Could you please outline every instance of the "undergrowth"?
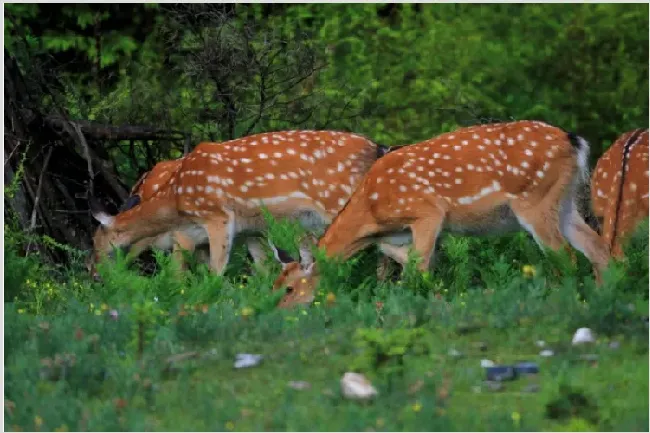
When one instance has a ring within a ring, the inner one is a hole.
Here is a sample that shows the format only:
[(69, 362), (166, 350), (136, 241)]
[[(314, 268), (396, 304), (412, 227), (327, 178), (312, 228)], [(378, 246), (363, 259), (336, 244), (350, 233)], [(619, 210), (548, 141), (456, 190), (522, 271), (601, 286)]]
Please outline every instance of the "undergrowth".
[[(647, 428), (648, 270), (648, 224), (646, 220), (626, 246), (627, 260), (610, 264), (601, 287), (595, 286), (588, 262), (581, 255), (575, 268), (564, 253), (541, 252), (525, 234), (483, 239), (446, 236), (438, 248), (435, 268), (426, 273), (418, 273), (414, 256), (396, 281), (377, 281), (375, 270), (377, 252), (371, 249), (342, 264), (316, 253), (323, 277), (313, 306), (280, 312), (275, 306), (281, 293), (272, 293), (271, 285), (280, 268), (268, 250), (269, 273), (243, 273), (243, 250), (239, 246), (224, 276), (215, 276), (202, 264), (177, 277), (170, 256), (156, 252), (156, 273), (143, 277), (118, 254), (116, 262), (101, 264), (102, 283), (91, 281), (83, 270), (83, 252), (73, 252), (72, 265), (64, 269), (46, 265), (31, 255), (19, 254), (20, 237), (7, 233), (5, 243), (5, 307), (5, 430), (368, 430), (552, 430), (575, 429), (628, 430)], [(477, 359), (489, 356), (506, 361), (510, 356), (530, 357), (536, 340), (543, 340), (558, 352), (555, 360), (541, 366), (546, 390), (526, 399), (505, 396), (495, 400), (472, 391), (482, 381)], [(338, 391), (338, 379), (348, 370), (365, 373), (381, 393), (369, 406), (345, 401)], [(600, 339), (595, 350), (603, 363), (600, 371), (574, 364), (570, 338), (578, 327), (590, 327)], [(271, 221), (272, 242), (289, 250), (300, 232), (298, 228)], [(236, 353), (263, 353), (262, 365), (242, 372), (231, 367)], [(301, 395), (286, 386), (288, 379), (310, 380), (312, 388)], [(471, 355), (474, 339), (488, 340), (492, 353)], [(467, 353), (466, 361), (454, 361), (447, 353), (452, 347)], [(622, 343), (619, 352), (605, 351), (610, 340)], [(611, 393), (623, 383), (639, 392)], [(571, 411), (577, 400), (586, 408)]]

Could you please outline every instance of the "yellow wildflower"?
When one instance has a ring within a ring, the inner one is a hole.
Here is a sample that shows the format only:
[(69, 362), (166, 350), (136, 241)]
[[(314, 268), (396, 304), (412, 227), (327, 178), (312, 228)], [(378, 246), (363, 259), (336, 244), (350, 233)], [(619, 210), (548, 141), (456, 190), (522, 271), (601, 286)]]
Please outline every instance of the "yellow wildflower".
[(43, 419), (38, 415), (37, 414), (34, 418), (34, 423), (36, 427), (40, 429), (43, 423)]
[(527, 264), (522, 267), (522, 272), (526, 278), (531, 278), (535, 276), (536, 274), (536, 270), (534, 266)]
[(516, 412), (512, 412), (511, 416), (512, 420), (515, 425), (519, 425), (521, 418), (521, 417), (520, 413)]
[(244, 307), (241, 312), (241, 314), (243, 317), (247, 317), (253, 314), (254, 312), (254, 310), (252, 308), (248, 307)]
[(412, 409), (414, 412), (418, 412), (422, 409), (422, 405), (418, 402), (416, 402), (416, 403), (412, 405)]
[(336, 299), (336, 295), (334, 293), (330, 292), (327, 295), (326, 299), (329, 304), (334, 303)]
[(226, 428), (229, 430), (233, 430), (234, 428), (235, 427), (233, 422), (231, 421), (227, 421), (225, 424)]

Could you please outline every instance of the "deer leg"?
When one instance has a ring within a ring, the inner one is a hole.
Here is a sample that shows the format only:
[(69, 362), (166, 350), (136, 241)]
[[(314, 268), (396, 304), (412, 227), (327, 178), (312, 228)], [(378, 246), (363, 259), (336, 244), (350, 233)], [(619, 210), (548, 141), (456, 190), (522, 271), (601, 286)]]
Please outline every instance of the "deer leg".
[(444, 213), (436, 209), (426, 217), (418, 219), (410, 225), (412, 233), (414, 249), (419, 254), (422, 259), (418, 266), (421, 272), (425, 272), (429, 270), (430, 264), (433, 258), (436, 242), (441, 230), (444, 219)]
[(597, 283), (601, 284), (601, 273), (608, 263), (610, 256), (608, 249), (603, 239), (589, 227), (577, 211), (573, 208), (567, 220), (562, 222), (562, 232), (566, 237), (571, 245), (580, 251), (589, 259), (592, 264)]
[(222, 275), (228, 262), (230, 252), (235, 235), (235, 221), (233, 217), (224, 216), (222, 217), (217, 217), (205, 223), (204, 226), (207, 232), (210, 246), (210, 269), (218, 275)]
[(258, 237), (249, 237), (246, 241), (247, 248), (253, 260), (253, 264), (256, 272), (266, 272), (267, 268), (264, 263), (266, 256), (260, 240)]
[(403, 267), (408, 260), (408, 248), (405, 246), (397, 246), (386, 243), (379, 243), (379, 249), (382, 254), (378, 260), (377, 278), (382, 281), (389, 277), (389, 269), (391, 265), (391, 259), (393, 260)]
[(172, 253), (173, 259), (178, 263), (180, 271), (184, 271), (187, 266), (184, 256), (184, 251), (193, 252), (196, 247), (194, 243), (191, 239), (180, 232), (174, 232), (173, 237), (174, 241)]

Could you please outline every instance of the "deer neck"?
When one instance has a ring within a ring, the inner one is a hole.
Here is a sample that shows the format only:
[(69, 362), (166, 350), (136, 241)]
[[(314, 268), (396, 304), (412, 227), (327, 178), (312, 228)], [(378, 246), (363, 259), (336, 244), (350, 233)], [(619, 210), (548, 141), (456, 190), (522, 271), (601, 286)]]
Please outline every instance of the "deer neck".
[(133, 243), (145, 238), (153, 237), (177, 227), (184, 222), (175, 205), (172, 201), (164, 199), (152, 199), (141, 203), (141, 204), (127, 211), (118, 214), (115, 218), (113, 229), (122, 233), (123, 238), (129, 243)]

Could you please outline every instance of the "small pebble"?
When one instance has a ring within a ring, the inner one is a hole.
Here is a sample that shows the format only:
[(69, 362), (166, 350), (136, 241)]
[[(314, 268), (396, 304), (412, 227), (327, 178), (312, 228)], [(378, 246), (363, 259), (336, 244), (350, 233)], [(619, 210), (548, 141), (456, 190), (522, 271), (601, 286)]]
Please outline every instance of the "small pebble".
[(545, 349), (540, 352), (539, 355), (543, 357), (550, 357), (554, 356), (554, 351), (549, 349)]
[(542, 348), (546, 346), (546, 342), (543, 340), (537, 340), (535, 343), (537, 347)]
[(452, 348), (452, 349), (449, 350), (448, 355), (452, 357), (457, 358), (462, 357), (462, 353), (457, 350)]
[(503, 389), (503, 384), (500, 382), (487, 380), (482, 383), (486, 386), (484, 387), (490, 391), (499, 391)]
[(540, 388), (541, 387), (537, 384), (530, 384), (528, 385), (522, 389), (523, 392), (530, 393), (534, 393), (539, 392)]
[(236, 360), (234, 366), (236, 369), (251, 367), (258, 365), (262, 361), (263, 355), (247, 354), (236, 354)]
[(481, 367), (486, 368), (494, 367), (495, 363), (493, 361), (486, 359), (482, 359), (480, 363)]
[(288, 384), (289, 387), (296, 390), (304, 390), (308, 389), (312, 386), (309, 382), (303, 381), (289, 381)]
[(485, 342), (479, 341), (480, 342), (476, 342), (472, 343), (472, 347), (479, 350), (483, 352), (487, 351), (488, 346), (487, 345)]
[(580, 359), (582, 360), (594, 362), (598, 360), (598, 355), (596, 354), (582, 354), (584, 355), (580, 355)]
[(591, 329), (587, 328), (579, 328), (575, 333), (572, 340), (572, 344), (575, 345), (589, 343), (595, 343), (595, 338)]
[(342, 391), (344, 396), (349, 399), (360, 400), (367, 400), (375, 397), (378, 393), (367, 378), (361, 374), (350, 372), (346, 372), (340, 382)]

